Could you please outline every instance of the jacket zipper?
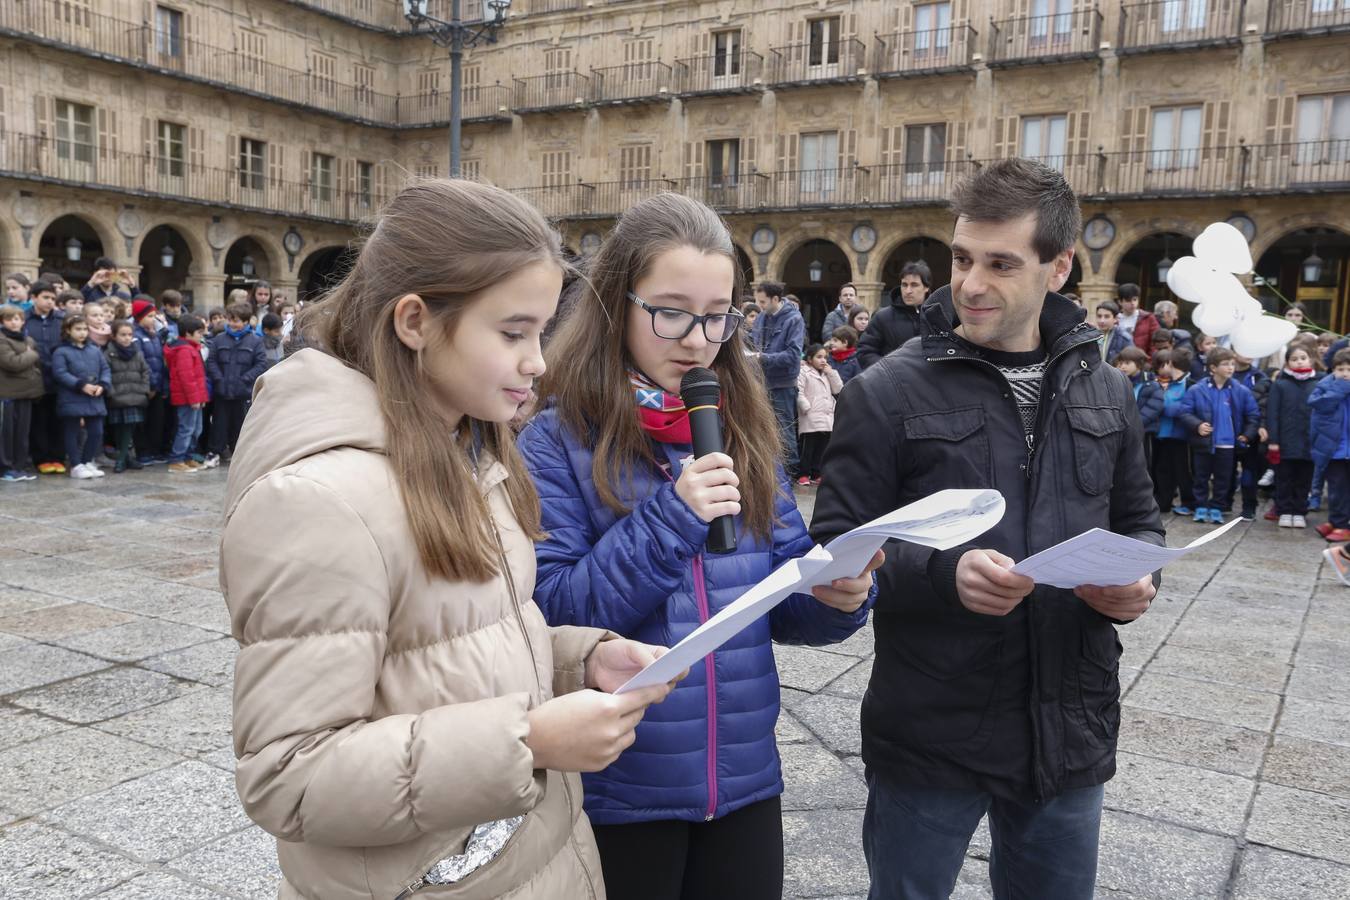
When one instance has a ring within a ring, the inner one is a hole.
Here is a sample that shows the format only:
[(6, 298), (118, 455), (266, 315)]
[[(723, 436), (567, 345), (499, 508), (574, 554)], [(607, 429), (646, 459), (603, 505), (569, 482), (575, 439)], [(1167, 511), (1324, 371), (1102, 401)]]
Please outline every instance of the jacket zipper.
[[(704, 821), (712, 821), (717, 807), (717, 730), (716, 719), (717, 711), (714, 655), (710, 653), (704, 659), (706, 678), (706, 687), (708, 714), (708, 747), (707, 758), (708, 804)], [(695, 594), (698, 606), (700, 624), (706, 623), (710, 616), (703, 565), (703, 558), (701, 553), (695, 556), (692, 564)]]

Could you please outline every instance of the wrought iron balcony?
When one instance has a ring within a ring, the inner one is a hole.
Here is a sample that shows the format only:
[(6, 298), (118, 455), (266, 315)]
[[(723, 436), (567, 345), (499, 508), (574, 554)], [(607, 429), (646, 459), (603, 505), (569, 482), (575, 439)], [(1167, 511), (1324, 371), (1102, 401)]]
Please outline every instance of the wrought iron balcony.
[(565, 108), (577, 108), (586, 105), (592, 96), (591, 80), (577, 72), (563, 72), (545, 75), (514, 78), (513, 111), (519, 114)]
[(1342, 0), (1275, 0), (1270, 3), (1266, 33), (1268, 37), (1339, 32), (1350, 30), (1350, 5)]
[(216, 207), (227, 207), (270, 214), (346, 223), (357, 221), (375, 212), (386, 199), (375, 183), (365, 190), (349, 190), (335, 174), (331, 182), (317, 183), (270, 178), (263, 173), (241, 172), (238, 168), (195, 165), (182, 158), (170, 159), (144, 154), (117, 152), (93, 145), (13, 132), (0, 136), (0, 177), (24, 179)]
[(527, 0), (527, 12), (534, 14), (575, 10), (581, 8), (581, 0)]
[(870, 168), (870, 182), (865, 202), (872, 205), (889, 206), (942, 204), (948, 200), (956, 183), (976, 169), (979, 164), (968, 160), (945, 160), (940, 162), (884, 165)]
[(653, 60), (591, 69), (592, 100), (604, 104), (617, 104), (667, 101), (675, 94), (675, 79), (673, 67)]
[(761, 89), (765, 69), (763, 56), (752, 51), (742, 50), (737, 52), (685, 58), (676, 61), (678, 92), (683, 96), (746, 93)]
[(816, 43), (770, 48), (770, 76), (775, 87), (846, 81), (857, 81), (866, 74), (866, 46), (857, 39), (836, 39)]
[[(487, 86), (472, 86), (463, 88), (461, 114), (462, 120), (465, 124), (497, 121), (511, 121), (512, 88), (499, 84)], [(450, 120), (451, 96), (449, 92), (437, 91), (398, 97), (398, 119), (401, 124), (414, 127), (423, 126), (442, 125)]]
[[(294, 5), (362, 24), (375, 29), (390, 31), (406, 30), (408, 26), (398, 3), (391, 3), (384, 0), (288, 0)], [(433, 0), (433, 8), (439, 0)]]
[(1100, 41), (1103, 17), (1099, 11), (1093, 8), (1043, 16), (1016, 18), (993, 22), (990, 40), (989, 65), (994, 66), (1055, 62), (1096, 56)]
[(1219, 3), (1208, 0), (1153, 0), (1148, 2), (1125, 5), (1121, 8), (1118, 45), (1120, 53), (1135, 53), (1161, 49), (1186, 49), (1201, 46), (1239, 43), (1244, 3)]
[(972, 65), (972, 58), (978, 47), (978, 33), (969, 25), (957, 25), (945, 28), (893, 33), (875, 38), (877, 44), (874, 71), (877, 78), (892, 77), (966, 68)]

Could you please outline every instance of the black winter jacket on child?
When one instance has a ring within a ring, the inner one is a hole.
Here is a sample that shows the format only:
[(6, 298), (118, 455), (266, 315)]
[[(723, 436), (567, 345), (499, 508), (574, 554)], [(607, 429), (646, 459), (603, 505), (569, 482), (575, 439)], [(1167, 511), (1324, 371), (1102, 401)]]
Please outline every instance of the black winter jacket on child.
[(205, 364), (206, 374), (210, 384), (213, 399), (235, 400), (251, 398), (255, 380), (267, 370), (268, 364), (263, 338), (250, 330), (236, 336), (227, 330), (209, 341), (209, 353)]
[(1308, 401), (1320, 379), (1316, 376), (1301, 380), (1283, 372), (1272, 382), (1267, 399), (1266, 417), (1268, 433), (1268, 443), (1280, 447), (1280, 459), (1301, 460), (1311, 460), (1313, 456), (1310, 435), (1312, 411)]
[(150, 370), (146, 359), (135, 343), (124, 349), (112, 342), (104, 351), (111, 372), (112, 388), (108, 395), (108, 405), (113, 408), (147, 407), (151, 388)]

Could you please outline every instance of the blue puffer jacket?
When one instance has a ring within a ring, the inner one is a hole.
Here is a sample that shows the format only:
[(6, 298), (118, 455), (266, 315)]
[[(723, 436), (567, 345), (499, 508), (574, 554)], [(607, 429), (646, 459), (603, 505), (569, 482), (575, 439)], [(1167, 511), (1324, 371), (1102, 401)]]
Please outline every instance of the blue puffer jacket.
[(132, 327), (137, 344), (146, 360), (150, 373), (151, 388), (159, 395), (167, 395), (169, 388), (169, 379), (168, 370), (165, 362), (162, 342), (157, 334), (147, 330), (137, 324)]
[(1180, 380), (1172, 381), (1161, 391), (1163, 398), (1163, 411), (1158, 427), (1158, 439), (1190, 440), (1184, 425), (1180, 419), (1184, 398), (1190, 384), (1190, 376), (1184, 376)]
[(752, 329), (752, 338), (761, 355), (760, 360), (769, 389), (795, 388), (804, 349), (805, 323), (801, 313), (789, 303), (782, 302), (777, 313), (772, 315), (763, 311), (756, 320)]
[(1142, 373), (1131, 380), (1135, 399), (1145, 434), (1158, 434), (1165, 406), (1164, 391), (1159, 383), (1146, 373)]
[[(110, 367), (102, 350), (89, 340), (81, 348), (69, 342), (63, 343), (52, 355), (52, 367), (53, 377), (57, 385), (57, 415), (63, 417), (93, 417), (106, 415), (105, 397), (112, 391), (112, 380)], [(89, 384), (101, 385), (105, 391), (103, 395), (95, 397), (83, 393), (83, 387)]]
[(1350, 381), (1336, 378), (1333, 374), (1328, 374), (1320, 380), (1307, 400), (1312, 408), (1310, 435), (1312, 446), (1312, 457), (1315, 463), (1324, 465), (1331, 460), (1350, 458)]
[[(519, 437), (519, 446), (539, 490), (547, 539), (537, 544), (538, 578), (535, 597), (550, 625), (594, 625), (646, 643), (673, 646), (785, 561), (805, 554), (813, 546), (780, 468), (783, 490), (771, 546), (738, 531), (738, 551), (725, 555), (702, 555), (709, 529), (676, 494), (670, 477), (655, 469), (634, 472), (632, 512), (620, 518), (599, 500), (592, 481), (593, 451), (574, 437), (551, 406), (536, 417)], [(770, 640), (821, 645), (844, 640), (865, 623), (876, 589), (866, 605), (852, 616), (833, 610), (806, 594), (795, 594), (693, 668), (663, 703), (650, 707), (638, 727), (635, 744), (604, 772), (584, 776), (586, 813), (599, 825), (664, 820), (703, 821), (780, 794), (783, 786), (774, 732), (781, 694)], [(692, 453), (689, 445), (657, 445), (671, 473), (680, 471), (680, 460)]]
[[(1192, 446), (1202, 452), (1213, 454), (1217, 432), (1201, 437), (1197, 430), (1202, 423), (1216, 425), (1216, 412), (1220, 403), (1228, 403), (1234, 432), (1234, 447), (1253, 446), (1257, 443), (1260, 415), (1258, 404), (1252, 392), (1232, 378), (1221, 388), (1217, 387), (1209, 377), (1188, 389), (1183, 401), (1180, 412), (1180, 420), (1190, 432)], [(1245, 442), (1237, 438), (1245, 438)]]
[(38, 349), (44, 384), (44, 390), (48, 393), (55, 393), (56, 384), (52, 377), (52, 354), (62, 344), (61, 331), (64, 312), (55, 309), (43, 318), (30, 310), (24, 324), (24, 333), (33, 339)]

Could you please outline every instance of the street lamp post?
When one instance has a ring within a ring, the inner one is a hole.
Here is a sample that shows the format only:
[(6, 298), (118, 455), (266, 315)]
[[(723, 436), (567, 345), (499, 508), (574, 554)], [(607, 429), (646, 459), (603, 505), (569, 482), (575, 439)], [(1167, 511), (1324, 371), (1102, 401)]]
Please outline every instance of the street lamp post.
[(512, 0), (486, 0), (485, 7), (491, 11), (491, 16), (478, 22), (464, 23), (460, 17), (461, 0), (450, 0), (451, 12), (449, 22), (430, 15), (427, 11), (429, 0), (402, 0), (405, 17), (415, 32), (425, 29), (436, 45), (449, 48), (451, 61), (450, 149), (449, 174), (452, 178), (460, 176), (462, 97), (462, 60), (464, 49), (481, 43), (496, 43), (498, 31), (504, 23)]

